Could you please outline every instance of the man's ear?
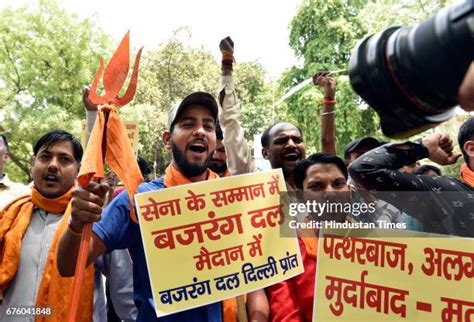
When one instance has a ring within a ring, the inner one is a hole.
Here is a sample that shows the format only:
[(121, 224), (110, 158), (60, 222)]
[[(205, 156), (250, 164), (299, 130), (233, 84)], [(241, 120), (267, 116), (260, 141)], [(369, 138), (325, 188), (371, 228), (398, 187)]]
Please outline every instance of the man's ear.
[(463, 148), (464, 152), (468, 155), (469, 159), (470, 159), (474, 160), (474, 140), (469, 140), (465, 142)]
[(166, 149), (170, 151), (171, 149), (171, 133), (169, 131), (165, 130), (162, 135), (162, 141)]
[(269, 160), (269, 154), (267, 149), (266, 148), (262, 148), (262, 152), (261, 152), (263, 157), (265, 160)]

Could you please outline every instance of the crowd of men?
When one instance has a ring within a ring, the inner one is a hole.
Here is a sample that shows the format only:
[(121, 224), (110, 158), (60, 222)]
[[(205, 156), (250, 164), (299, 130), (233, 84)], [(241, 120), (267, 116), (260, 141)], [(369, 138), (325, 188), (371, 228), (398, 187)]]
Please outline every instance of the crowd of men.
[[(8, 143), (5, 134), (0, 139), (0, 242), (0, 321), (29, 321), (35, 317), (8, 315), (7, 307), (33, 307), (52, 308), (53, 321), (65, 321), (69, 307), (69, 297), (76, 261), (84, 226), (93, 222), (93, 231), (88, 256), (88, 267), (85, 274), (77, 320), (84, 321), (128, 320), (147, 321), (239, 321), (237, 299), (231, 299), (156, 318), (143, 244), (138, 224), (131, 220), (128, 192), (116, 193), (113, 179), (90, 183), (86, 188), (75, 186), (75, 180), (80, 168), (83, 148), (78, 140), (65, 131), (55, 130), (45, 134), (34, 144), (31, 174), (33, 181), (29, 186), (13, 183), (2, 170), (8, 158)], [(288, 191), (352, 192), (352, 198), (372, 198), (377, 201), (377, 212), (350, 219), (368, 222), (381, 221), (406, 224), (407, 229), (466, 237), (474, 237), (474, 220), (468, 209), (473, 207), (466, 196), (474, 190), (474, 118), (467, 119), (459, 130), (458, 144), (462, 154), (454, 153), (454, 142), (449, 136), (439, 133), (429, 134), (420, 140), (397, 143), (382, 142), (372, 137), (357, 138), (346, 147), (343, 160), (336, 155), (336, 130), (335, 125), (336, 85), (330, 73), (324, 72), (314, 75), (314, 84), (322, 89), (324, 96), (321, 118), (321, 152), (306, 157), (304, 135), (297, 125), (284, 121), (270, 125), (261, 136), (262, 154), (274, 169), (282, 168)], [(217, 99), (205, 92), (192, 92), (169, 111), (167, 126), (161, 137), (172, 159), (163, 176), (144, 181), (138, 188), (138, 193), (258, 171), (245, 139), (232, 73), (234, 61), (234, 44), (229, 37), (220, 43), (222, 55), (222, 84)], [(303, 274), (246, 295), (245, 312), (249, 321), (312, 321), (317, 256), (316, 239), (297, 235), (305, 270)], [(463, 181), (443, 176), (440, 168), (431, 164), (420, 165), (419, 160), (428, 159), (441, 166), (455, 163), (461, 155), (465, 161), (460, 174)], [(403, 198), (378, 196), (383, 191), (396, 192), (418, 191), (427, 193), (423, 200), (407, 203)], [(465, 97), (473, 94), (472, 68), (463, 85), (460, 100), (468, 108), (474, 100)], [(85, 91), (84, 98), (89, 124), (93, 124), (97, 108), (88, 99)], [(145, 162), (139, 160), (144, 177), (151, 174)], [(100, 275), (107, 275), (106, 292)]]

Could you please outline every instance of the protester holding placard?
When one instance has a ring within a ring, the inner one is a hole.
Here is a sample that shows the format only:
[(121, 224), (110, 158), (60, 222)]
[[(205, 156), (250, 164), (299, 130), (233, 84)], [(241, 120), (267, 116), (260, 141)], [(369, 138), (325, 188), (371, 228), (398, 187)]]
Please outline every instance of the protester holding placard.
[[(89, 262), (93, 261), (99, 255), (107, 251), (128, 248), (132, 255), (134, 267), (134, 296), (139, 311), (137, 321), (150, 321), (157, 320), (153, 303), (139, 226), (130, 219), (130, 211), (127, 193), (123, 193), (113, 200), (101, 216), (101, 207), (104, 202), (104, 195), (108, 188), (106, 184), (91, 183), (87, 189), (79, 188), (75, 190), (72, 203), (72, 218), (69, 229), (65, 233), (61, 241), (58, 257), (58, 266), (63, 275), (71, 277), (74, 273), (75, 263), (81, 235), (85, 223), (100, 221), (93, 226), (92, 246), (89, 253)], [(168, 120), (167, 129), (163, 134), (164, 145), (172, 152), (172, 162), (167, 168), (164, 176), (148, 183), (140, 185), (139, 192), (158, 190), (178, 185), (217, 178), (217, 174), (208, 169), (212, 155), (216, 145), (215, 130), (218, 109), (217, 104), (212, 95), (202, 92), (196, 92), (187, 96), (181, 103), (170, 110)], [(222, 321), (220, 302), (164, 317), (161, 321)]]

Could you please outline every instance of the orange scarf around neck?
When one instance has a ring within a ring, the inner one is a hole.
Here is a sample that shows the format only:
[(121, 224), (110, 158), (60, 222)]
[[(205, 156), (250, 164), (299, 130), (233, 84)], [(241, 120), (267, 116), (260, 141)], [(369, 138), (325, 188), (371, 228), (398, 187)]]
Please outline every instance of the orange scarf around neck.
[[(73, 278), (65, 278), (61, 277), (57, 268), (57, 249), (61, 236), (67, 228), (70, 212), (69, 202), (72, 196), (72, 189), (60, 197), (53, 199), (44, 198), (33, 186), (31, 195), (20, 197), (5, 207), (0, 216), (0, 261), (0, 300), (7, 290), (10, 283), (15, 277), (20, 263), (21, 244), (28, 227), (35, 208), (41, 208), (49, 213), (63, 215), (53, 239), (36, 299), (36, 307), (51, 308), (53, 314), (49, 316), (37, 316), (35, 321), (64, 321), (67, 316), (69, 305), (68, 291), (72, 286)], [(91, 321), (92, 317), (93, 283), (93, 264), (86, 269), (85, 287), (81, 297), (82, 309), (78, 316), (78, 321)]]
[(474, 171), (473, 171), (468, 167), (466, 163), (463, 163), (460, 170), (460, 175), (463, 182), (469, 185), (474, 188)]
[[(190, 179), (186, 177), (172, 164), (171, 164), (165, 169), (164, 183), (166, 187), (170, 187), (187, 184), (192, 183), (193, 183)], [(207, 172), (207, 179), (205, 180), (217, 179), (220, 177), (214, 172), (208, 169)]]

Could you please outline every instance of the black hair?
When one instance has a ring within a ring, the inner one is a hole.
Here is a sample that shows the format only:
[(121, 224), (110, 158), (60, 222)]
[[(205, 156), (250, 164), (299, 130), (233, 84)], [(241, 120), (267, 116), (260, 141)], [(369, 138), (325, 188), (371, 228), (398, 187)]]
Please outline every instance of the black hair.
[(83, 149), (81, 144), (73, 135), (68, 132), (61, 130), (54, 130), (47, 133), (40, 138), (36, 143), (33, 150), (35, 157), (43, 147), (48, 148), (52, 145), (58, 142), (63, 141), (67, 141), (71, 143), (73, 150), (73, 154), (76, 161), (80, 164), (83, 154)]
[(469, 164), (469, 159), (467, 154), (464, 149), (464, 145), (467, 141), (474, 140), (474, 117), (470, 117), (469, 119), (464, 122), (460, 128), (458, 135), (458, 139), (459, 145), (461, 150), (466, 164)]
[(8, 141), (7, 138), (4, 134), (0, 134), (0, 137), (3, 139), (7, 152), (9, 147), (8, 145)]
[(315, 153), (311, 155), (306, 159), (298, 161), (293, 173), (295, 184), (298, 189), (303, 189), (303, 183), (306, 177), (306, 173), (307, 169), (313, 165), (321, 163), (326, 164), (333, 164), (337, 166), (340, 170), (344, 176), (347, 181), (348, 177), (348, 173), (346, 165), (342, 159), (334, 155), (321, 153)]
[(215, 128), (216, 134), (216, 140), (223, 140), (223, 132), (219, 121), (217, 121), (216, 126), (216, 130)]
[(292, 125), (298, 130), (301, 135), (302, 136), (303, 136), (303, 132), (302, 131), (299, 127), (292, 124), (286, 121), (279, 121), (275, 123), (266, 128), (262, 134), (261, 139), (261, 144), (263, 148), (268, 148), (269, 144), (270, 136), (269, 134), (273, 127), (275, 127), (275, 126), (283, 123), (287, 123)]
[(145, 179), (145, 181), (147, 181), (147, 177), (151, 172), (151, 170), (148, 163), (145, 158), (139, 155), (137, 158), (137, 162), (139, 166), (141, 174)]
[(412, 174), (423, 175), (428, 172), (431, 171), (435, 172), (438, 176), (442, 176), (442, 173), (441, 169), (435, 166), (426, 164), (427, 165), (422, 165), (418, 167), (417, 168)]

